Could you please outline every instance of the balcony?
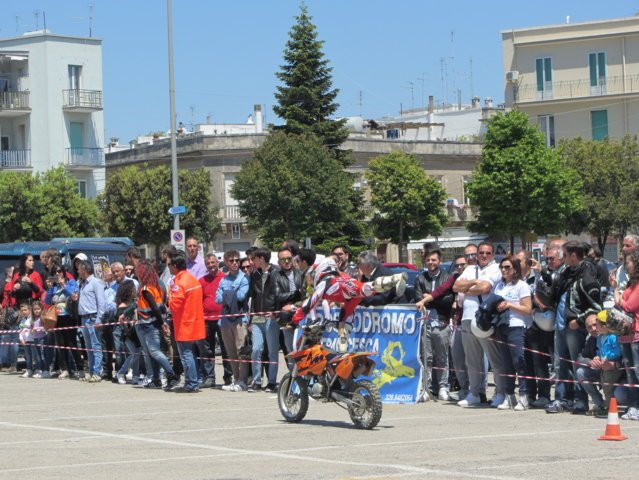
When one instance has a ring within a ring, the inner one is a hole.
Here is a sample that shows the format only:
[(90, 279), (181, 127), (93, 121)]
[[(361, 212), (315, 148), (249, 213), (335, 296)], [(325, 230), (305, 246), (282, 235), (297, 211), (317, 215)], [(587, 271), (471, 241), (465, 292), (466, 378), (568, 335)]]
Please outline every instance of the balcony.
[(447, 213), (449, 217), (449, 223), (453, 224), (457, 224), (464, 223), (475, 220), (474, 213), (471, 206), (467, 205), (459, 205), (455, 206), (451, 205), (446, 206)]
[(23, 115), (30, 112), (29, 99), (29, 91), (7, 91), (0, 93), (0, 117), (13, 117)]
[(220, 215), (223, 222), (227, 222), (231, 223), (236, 222), (243, 222), (244, 218), (241, 216), (239, 206), (235, 205), (233, 206), (227, 205), (221, 207), (220, 211)]
[(12, 169), (31, 168), (30, 150), (6, 150), (0, 151), (0, 168), (5, 169)]
[(590, 78), (566, 81), (545, 82), (543, 91), (537, 90), (537, 83), (526, 83), (519, 85), (513, 85), (513, 100), (515, 104), (555, 100), (578, 99), (608, 95), (633, 94), (639, 93), (639, 75), (630, 75), (626, 76), (612, 76), (598, 78), (598, 85), (591, 85)]
[(89, 90), (71, 89), (63, 91), (63, 109), (67, 111), (86, 112), (103, 110), (102, 91), (96, 90)]
[(105, 164), (103, 150), (102, 148), (66, 148), (66, 160), (65, 165), (69, 167), (80, 168), (94, 168), (103, 167)]

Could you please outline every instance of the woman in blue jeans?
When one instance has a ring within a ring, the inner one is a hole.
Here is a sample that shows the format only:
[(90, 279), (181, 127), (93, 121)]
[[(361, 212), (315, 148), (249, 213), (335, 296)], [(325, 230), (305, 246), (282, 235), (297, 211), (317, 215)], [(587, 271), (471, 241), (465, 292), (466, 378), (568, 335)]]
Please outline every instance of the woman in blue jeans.
[(159, 279), (154, 267), (148, 261), (141, 261), (137, 266), (135, 272), (139, 282), (137, 313), (138, 318), (135, 328), (142, 348), (146, 357), (147, 379), (150, 375), (150, 380), (143, 385), (148, 388), (162, 388), (160, 377), (160, 367), (165, 370), (167, 381), (167, 390), (172, 389), (179, 381), (166, 355), (162, 352), (160, 347), (161, 331), (163, 323), (158, 307), (163, 303), (163, 291), (159, 284)]
[[(517, 411), (522, 411), (528, 409), (528, 402), (525, 377), (526, 369), (524, 346), (526, 328), (532, 324), (532, 297), (529, 285), (521, 279), (521, 266), (518, 260), (509, 255), (501, 259), (500, 266), (502, 280), (495, 286), (494, 293), (504, 299), (496, 308), (500, 313), (508, 310), (510, 319), (507, 325), (499, 325), (496, 329), (496, 338), (499, 342), (502, 359), (505, 369), (506, 397), (503, 403), (497, 407), (501, 410), (513, 409)], [(515, 395), (515, 375), (519, 376), (519, 401)]]
[(620, 305), (622, 309), (634, 315), (635, 320), (633, 326), (632, 331), (626, 335), (618, 337), (621, 344), (623, 364), (627, 374), (627, 383), (635, 386), (629, 389), (629, 394), (628, 411), (620, 417), (625, 420), (630, 420), (639, 421), (639, 381), (639, 250), (634, 250), (625, 254), (625, 262), (626, 271), (629, 278), (626, 289), (623, 291)]

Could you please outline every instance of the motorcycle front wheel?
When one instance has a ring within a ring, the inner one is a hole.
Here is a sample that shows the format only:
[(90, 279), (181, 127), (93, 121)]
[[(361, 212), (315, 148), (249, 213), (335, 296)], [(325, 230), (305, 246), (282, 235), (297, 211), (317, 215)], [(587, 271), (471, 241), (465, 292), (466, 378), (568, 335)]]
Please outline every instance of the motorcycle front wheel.
[(292, 377), (289, 372), (281, 379), (278, 391), (278, 403), (280, 411), (286, 421), (292, 423), (298, 423), (304, 418), (307, 412), (309, 403), (307, 384), (303, 378), (299, 377)]
[(349, 403), (348, 409), (350, 417), (356, 427), (363, 429), (371, 429), (375, 427), (381, 419), (382, 413), (382, 404), (379, 392), (371, 381), (361, 380), (353, 383), (352, 395), (351, 399), (353, 403)]

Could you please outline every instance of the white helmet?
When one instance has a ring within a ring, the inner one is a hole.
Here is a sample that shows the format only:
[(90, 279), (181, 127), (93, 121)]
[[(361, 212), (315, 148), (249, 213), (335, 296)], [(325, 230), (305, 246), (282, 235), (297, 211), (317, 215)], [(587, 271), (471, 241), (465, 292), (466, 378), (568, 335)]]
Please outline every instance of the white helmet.
[(551, 310), (541, 311), (543, 310), (536, 309), (534, 312), (533, 317), (535, 324), (542, 330), (548, 332), (553, 332), (555, 329), (555, 311)]
[(312, 272), (310, 272), (313, 276), (314, 286), (317, 286), (320, 281), (327, 275), (333, 273), (338, 273), (339, 271), (337, 266), (335, 260), (330, 257), (323, 260), (318, 264), (312, 267)]
[(494, 331), (494, 327), (490, 326), (489, 330), (485, 331), (481, 329), (477, 326), (477, 322), (476, 318), (472, 318), (470, 326), (471, 326), (471, 331), (476, 337), (481, 338), (487, 338), (493, 335)]

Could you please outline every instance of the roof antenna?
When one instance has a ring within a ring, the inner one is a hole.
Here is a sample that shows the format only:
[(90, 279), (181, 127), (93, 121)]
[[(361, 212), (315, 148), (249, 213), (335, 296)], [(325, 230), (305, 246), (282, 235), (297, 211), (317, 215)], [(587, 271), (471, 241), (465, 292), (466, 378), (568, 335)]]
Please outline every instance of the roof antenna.
[(93, 10), (93, 4), (91, 3), (88, 4), (89, 12), (89, 36), (91, 39), (92, 35), (92, 30)]

